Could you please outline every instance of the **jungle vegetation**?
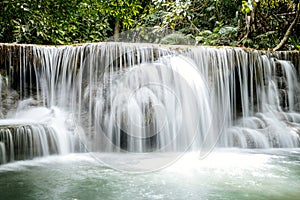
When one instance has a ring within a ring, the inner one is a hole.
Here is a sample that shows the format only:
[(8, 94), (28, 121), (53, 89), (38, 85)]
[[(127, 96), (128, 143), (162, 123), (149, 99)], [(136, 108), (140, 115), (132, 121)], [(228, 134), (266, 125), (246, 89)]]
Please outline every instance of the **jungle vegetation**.
[(57, 45), (107, 41), (120, 41), (153, 42), (171, 44), (209, 45), (218, 46), (222, 45), (248, 47), (259, 49), (282, 50), (300, 50), (300, 24), (299, 15), (300, 5), (299, 0), (174, 0), (74, 0), (67, 1), (62, 0), (0, 0), (0, 43), (24, 43)]

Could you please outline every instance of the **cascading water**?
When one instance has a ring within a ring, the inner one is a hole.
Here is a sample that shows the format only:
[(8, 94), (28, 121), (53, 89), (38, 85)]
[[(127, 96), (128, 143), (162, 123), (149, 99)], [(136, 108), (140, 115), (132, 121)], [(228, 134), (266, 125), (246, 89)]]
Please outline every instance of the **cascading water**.
[(221, 146), (230, 147), (234, 146), (246, 148), (294, 147), (299, 147), (299, 114), (295, 112), (294, 99), (298, 98), (299, 89), (299, 85), (294, 67), (289, 62), (275, 59), (254, 51), (250, 53), (240, 49), (215, 49), (197, 48), (193, 49), (192, 56), (199, 66), (202, 73), (206, 75), (206, 79), (210, 82), (214, 97), (214, 105), (217, 109), (214, 111), (219, 112), (219, 120), (224, 122), (225, 127), (219, 141)]
[(0, 164), (5, 164), (6, 162), (6, 155), (5, 144), (2, 142), (0, 142), (0, 156), (1, 160), (0, 158)]
[[(57, 109), (48, 109), (44, 107), (35, 107), (37, 108), (23, 109), (16, 112), (14, 118), (0, 120), (0, 139), (2, 147), (0, 150), (0, 155), (3, 155), (2, 163), (10, 162), (16, 160), (20, 160), (31, 159), (35, 157), (47, 156), (53, 154), (64, 154), (74, 152), (74, 148), (79, 145), (76, 142), (76, 136), (70, 133), (70, 132), (60, 120), (63, 120), (61, 111)], [(27, 101), (25, 99), (22, 103)]]
[[(100, 43), (80, 46), (48, 47), (31, 45), (14, 47), (10, 45), (4, 45), (9, 53), (0, 63), (3, 72), (1, 79), (1, 112), (3, 116), (0, 138), (0, 155), (6, 155), (6, 159), (2, 159), (2, 163), (12, 159), (12, 155), (16, 156), (15, 150), (28, 154), (28, 158), (56, 153), (66, 153), (75, 151), (102, 151), (113, 152), (120, 151), (145, 152), (184, 151), (190, 149), (196, 150), (203, 149), (208, 150), (215, 146), (253, 148), (286, 147), (299, 147), (300, 116), (297, 103), (299, 85), (294, 67), (289, 62), (275, 59), (256, 51), (248, 51), (238, 48), (223, 48), (197, 47), (184, 50), (145, 44)], [(21, 140), (21, 146), (15, 145)], [(14, 99), (10, 97), (17, 92)]]

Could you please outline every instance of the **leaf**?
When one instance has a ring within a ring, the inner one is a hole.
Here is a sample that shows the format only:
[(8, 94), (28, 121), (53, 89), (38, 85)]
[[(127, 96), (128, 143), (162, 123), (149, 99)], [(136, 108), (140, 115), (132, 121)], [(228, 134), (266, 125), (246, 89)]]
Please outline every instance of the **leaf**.
[(208, 36), (212, 34), (213, 33), (209, 30), (206, 30), (202, 31), (198, 34), (201, 36)]

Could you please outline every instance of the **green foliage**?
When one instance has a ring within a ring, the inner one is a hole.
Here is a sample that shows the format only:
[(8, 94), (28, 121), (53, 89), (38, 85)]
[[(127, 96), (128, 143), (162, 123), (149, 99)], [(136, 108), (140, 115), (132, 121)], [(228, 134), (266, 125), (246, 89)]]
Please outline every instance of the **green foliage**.
[(242, 10), (240, 10), (244, 13), (248, 13), (247, 14), (251, 12), (250, 6), (248, 2), (249, 1), (242, 1)]
[(197, 44), (214, 46), (219, 45), (236, 46), (236, 40), (238, 28), (236, 27), (226, 26), (222, 26), (222, 24), (218, 22), (219, 26), (215, 28), (214, 29), (213, 31), (207, 30), (201, 31), (197, 37), (196, 36), (196, 40)]
[(264, 33), (257, 35), (259, 36), (254, 37), (254, 39), (255, 43), (246, 46), (253, 46), (254, 48), (261, 49), (266, 49), (270, 48), (270, 44), (272, 44), (272, 46), (274, 46), (278, 43), (280, 42), (276, 31), (269, 31)]
[(300, 50), (300, 40), (299, 42), (298, 38), (294, 37), (290, 37), (292, 38), (289, 38), (289, 41), (292, 46), (292, 48), (294, 48), (298, 50)]
[(181, 33), (174, 33), (170, 34), (163, 38), (162, 39), (160, 43), (162, 44), (175, 45), (193, 45), (195, 44), (195, 40), (193, 39), (191, 35), (185, 35)]
[[(149, 5), (147, 8), (147, 12), (142, 14), (141, 20), (143, 22), (137, 25), (146, 27), (151, 26), (158, 27), (163, 30), (171, 29), (191, 37), (191, 34), (196, 39), (198, 44), (213, 45), (220, 45), (224, 44), (227, 45), (234, 44), (233, 39), (236, 39), (237, 25), (238, 20), (236, 14), (236, 8), (231, 5), (235, 3), (238, 9), (240, 0), (189, 0), (178, 1), (176, 0), (153, 0), (153, 5)], [(204, 38), (203, 33), (204, 29), (213, 33), (207, 37), (209, 38)], [(220, 28), (224, 27), (224, 29)]]
[(177, 25), (179, 25), (185, 18), (190, 19), (191, 17), (189, 12), (188, 11), (191, 5), (191, 1), (190, 0), (184, 1), (169, 1), (153, 0), (155, 7), (155, 9), (160, 11), (159, 13), (161, 16), (162, 21), (161, 22), (162, 27), (167, 28), (175, 29)]
[(79, 0), (75, 1), (53, 0), (42, 1), (42, 0), (12, 0), (8, 1), (3, 1), (0, 6), (1, 10), (0, 15), (0, 28), (1, 32), (0, 37), (1, 42), (33, 43), (42, 44), (66, 44), (84, 42), (95, 42), (104, 40), (111, 29), (109, 25), (107, 16), (101, 11), (100, 4), (95, 0)]
[[(243, 46), (264, 49), (272, 48), (278, 44), (296, 15), (290, 14), (300, 9), (299, 0), (139, 0), (74, 0), (70, 1), (60, 0), (1, 0), (0, 5), (0, 42), (34, 43), (39, 44), (67, 44), (105, 41), (114, 34), (113, 29), (124, 32), (119, 34), (120, 41), (153, 42), (171, 44), (227, 45), (236, 46)], [(291, 37), (285, 47), (287, 49), (299, 49), (299, 22), (292, 32)]]
[[(264, 49), (272, 48), (276, 46), (284, 36), (291, 23), (295, 17), (295, 11), (299, 10), (299, 0), (249, 0), (247, 1), (242, 1), (242, 7), (241, 11), (246, 15), (244, 22), (245, 22), (244, 26), (240, 26), (240, 32), (246, 36), (241, 42), (242, 45), (255, 48)], [(288, 49), (292, 48), (296, 48), (296, 45), (286, 44), (285, 48)], [(299, 38), (299, 34), (296, 34), (297, 31), (292, 32), (292, 37)], [(293, 40), (289, 40), (290, 44)]]
[(128, 28), (132, 27), (132, 26), (134, 22), (134, 17), (139, 13), (142, 8), (141, 6), (141, 2), (137, 0), (108, 0), (110, 1), (104, 0), (100, 0), (100, 4), (103, 9), (103, 11), (107, 17), (111, 17), (118, 21), (120, 21), (123, 27)]
[(272, 8), (277, 8), (279, 7), (283, 4), (287, 4), (288, 6), (288, 7), (292, 8), (295, 1), (291, 0), (260, 0), (261, 6), (267, 8), (267, 7)]

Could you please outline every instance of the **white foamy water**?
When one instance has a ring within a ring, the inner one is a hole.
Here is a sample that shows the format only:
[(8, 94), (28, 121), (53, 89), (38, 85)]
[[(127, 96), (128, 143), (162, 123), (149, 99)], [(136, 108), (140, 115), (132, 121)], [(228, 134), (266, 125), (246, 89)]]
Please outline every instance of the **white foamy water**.
[[(6, 93), (6, 98), (1, 100), (1, 111), (4, 119), (0, 120), (2, 149), (0, 154), (6, 154), (6, 159), (12, 161), (17, 157), (21, 159), (25, 158), (22, 152), (29, 154), (28, 158), (49, 155), (55, 153), (64, 154), (76, 151), (109, 152), (174, 152), (174, 159), (181, 156), (181, 152), (201, 150), (203, 157), (216, 147), (265, 148), (292, 148), (299, 147), (299, 109), (297, 105), (299, 98), (299, 85), (294, 67), (290, 62), (273, 58), (271, 54), (264, 55), (260, 52), (233, 48), (196, 47), (183, 52), (171, 48), (145, 44), (107, 43), (98, 43), (79, 46), (52, 47), (29, 45), (20, 45), (18, 50), (19, 62), (14, 64), (13, 54), (7, 61), (10, 66), (18, 65), (21, 71), (17, 73), (18, 83), (13, 78), (13, 71), (8, 69), (8, 77), (1, 77), (1, 91)], [(15, 95), (13, 100), (10, 94)]]

